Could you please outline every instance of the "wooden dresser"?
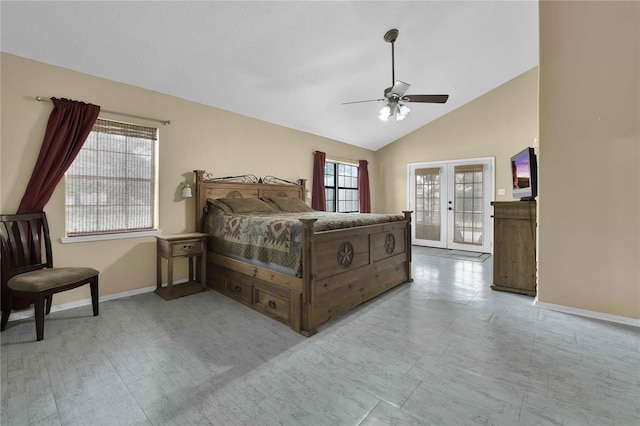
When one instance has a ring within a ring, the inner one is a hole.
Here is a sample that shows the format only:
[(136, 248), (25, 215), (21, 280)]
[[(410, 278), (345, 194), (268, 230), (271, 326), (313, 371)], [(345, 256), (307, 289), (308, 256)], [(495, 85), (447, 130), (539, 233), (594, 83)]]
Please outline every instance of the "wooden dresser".
[(536, 296), (536, 201), (514, 201), (512, 202), (492, 202), (494, 223), (493, 284), (491, 288), (495, 290), (507, 291), (532, 296)]

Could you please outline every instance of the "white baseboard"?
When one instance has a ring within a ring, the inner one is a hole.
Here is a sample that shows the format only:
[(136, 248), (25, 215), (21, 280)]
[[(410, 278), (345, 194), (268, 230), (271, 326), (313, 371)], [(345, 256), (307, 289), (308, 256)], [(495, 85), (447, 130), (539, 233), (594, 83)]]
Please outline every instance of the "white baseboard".
[(628, 325), (636, 327), (640, 327), (640, 319), (620, 316), (593, 311), (570, 307), (562, 305), (553, 304), (544, 302), (539, 302), (537, 296), (534, 300), (533, 305), (545, 309), (581, 316), (606, 321)]
[[(122, 298), (155, 291), (157, 285), (152, 285), (144, 287), (99, 297), (99, 303)], [(55, 312), (62, 311), (92, 304), (91, 298), (75, 301), (51, 306), (51, 312)], [(21, 320), (22, 319), (34, 317), (34, 310), (31, 308), (16, 312), (12, 312), (10, 316), (9, 321)], [(173, 284), (178, 284), (189, 281), (188, 279), (175, 280)]]

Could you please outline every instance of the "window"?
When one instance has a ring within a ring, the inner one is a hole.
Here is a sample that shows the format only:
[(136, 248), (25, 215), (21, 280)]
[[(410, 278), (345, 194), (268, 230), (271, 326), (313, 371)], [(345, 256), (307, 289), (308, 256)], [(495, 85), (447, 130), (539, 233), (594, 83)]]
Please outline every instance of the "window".
[(150, 231), (154, 229), (155, 215), (156, 175), (158, 129), (102, 119), (98, 119), (78, 155), (65, 175), (66, 201), (66, 233), (68, 237)]
[(358, 166), (327, 161), (325, 164), (325, 183), (326, 205), (326, 210), (336, 212), (359, 212), (358, 181)]

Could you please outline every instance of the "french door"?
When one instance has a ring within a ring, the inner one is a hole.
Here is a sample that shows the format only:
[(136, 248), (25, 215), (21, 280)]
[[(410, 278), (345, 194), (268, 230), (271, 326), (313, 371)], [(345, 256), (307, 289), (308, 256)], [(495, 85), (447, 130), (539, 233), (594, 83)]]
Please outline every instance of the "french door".
[(418, 245), (490, 253), (492, 248), (492, 239), (493, 235), (490, 204), (493, 197), (494, 177), (493, 158), (479, 158), (481, 159), (408, 164), (408, 209), (414, 211), (412, 225), (412, 243)]

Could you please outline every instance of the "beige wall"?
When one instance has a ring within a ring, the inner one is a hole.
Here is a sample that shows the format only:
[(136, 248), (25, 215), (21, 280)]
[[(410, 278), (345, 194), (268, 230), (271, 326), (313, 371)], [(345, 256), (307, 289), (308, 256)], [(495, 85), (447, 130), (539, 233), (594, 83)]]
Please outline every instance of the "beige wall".
[[(330, 157), (355, 160), (369, 160), (371, 175), (376, 173), (374, 152), (169, 96), (1, 53), (1, 117), (2, 123), (0, 147), (0, 212), (15, 213), (25, 189), (37, 157), (52, 104), (33, 100), (35, 96), (71, 98), (100, 105), (103, 109), (162, 119), (170, 119), (173, 124), (166, 126), (159, 124), (159, 227), (166, 232), (192, 231), (194, 227), (194, 199), (186, 200), (179, 197), (179, 184), (186, 178), (192, 178), (192, 169), (204, 169), (220, 176), (250, 173), (260, 176), (272, 175), (289, 180), (304, 178), (311, 182), (314, 150), (322, 150)], [(61, 181), (45, 209), (50, 221), (55, 262), (60, 266), (84, 264), (101, 270), (100, 294), (106, 295), (144, 287), (155, 284), (155, 239), (151, 237), (68, 244), (58, 242), (64, 234), (64, 186)], [(79, 289), (56, 296), (54, 304), (89, 298), (88, 289)], [(101, 117), (152, 125), (157, 124), (102, 113)], [(175, 273), (175, 279), (186, 278), (186, 261)], [(375, 185), (372, 181), (372, 203), (376, 204)]]
[(540, 140), (539, 261), (538, 299), (542, 302), (633, 318), (640, 319), (640, 138), (639, 133), (640, 105), (640, 6), (640, 2), (552, 2), (542, 1), (540, 5)]
[(467, 104), (381, 149), (376, 152), (377, 173), (375, 177), (377, 185), (380, 209), (384, 211), (397, 211), (407, 208), (407, 164), (412, 163), (485, 157), (495, 157), (496, 189), (503, 188), (507, 193), (503, 196), (496, 196), (496, 200), (511, 201), (511, 180), (510, 157), (526, 147), (534, 145), (534, 140), (538, 134), (537, 107), (538, 77), (536, 67)]

